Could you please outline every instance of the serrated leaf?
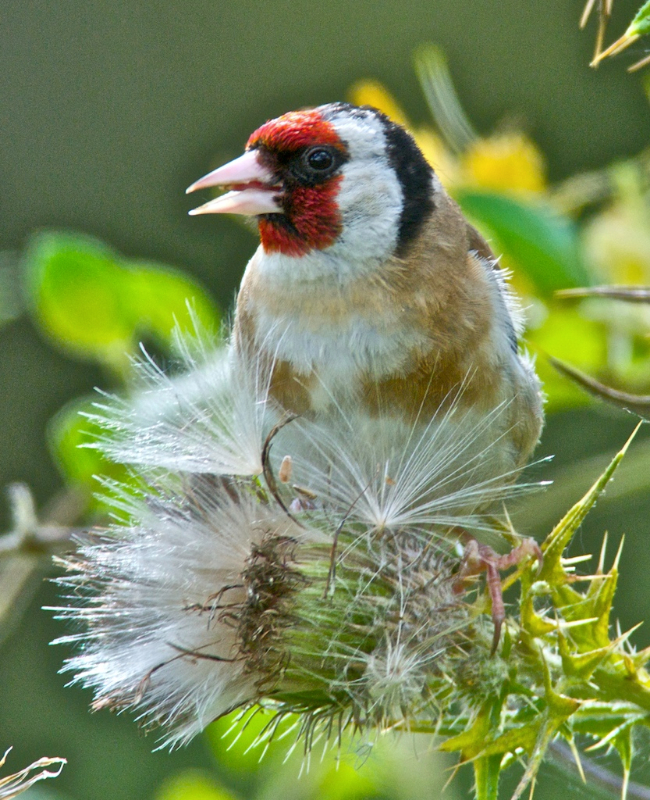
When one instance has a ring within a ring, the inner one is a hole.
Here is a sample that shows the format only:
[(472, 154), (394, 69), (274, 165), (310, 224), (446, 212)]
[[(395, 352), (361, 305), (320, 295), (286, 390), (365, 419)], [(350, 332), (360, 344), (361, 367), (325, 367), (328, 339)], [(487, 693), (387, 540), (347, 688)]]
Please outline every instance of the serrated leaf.
[(618, 703), (613, 706), (603, 702), (589, 702), (581, 707), (572, 718), (571, 723), (573, 731), (580, 734), (589, 735), (601, 739), (617, 728), (625, 728), (629, 724), (639, 719), (639, 711), (637, 707), (631, 705), (625, 709), (621, 708), (622, 704)]
[(618, 571), (614, 568), (602, 581), (594, 581), (591, 585), (590, 589), (597, 584), (597, 589), (590, 598), (593, 609), (593, 616), (598, 617), (597, 621), (592, 624), (591, 628), (595, 643), (601, 647), (606, 647), (610, 641), (609, 634), (610, 616), (617, 583)]
[(538, 725), (533, 723), (515, 728), (511, 728), (492, 741), (486, 742), (484, 748), (482, 749), (480, 758), (496, 755), (502, 756), (508, 752), (513, 753), (520, 748), (529, 753), (534, 747), (538, 732)]
[(632, 727), (622, 732), (614, 739), (613, 744), (619, 755), (623, 768), (623, 783), (621, 791), (621, 800), (626, 800), (628, 791), (631, 768), (634, 752)]
[(528, 762), (525, 772), (516, 788), (511, 800), (519, 800), (523, 793), (530, 784), (535, 779), (540, 766), (549, 745), (554, 738), (563, 721), (556, 719), (549, 719), (541, 726), (533, 752)]
[(544, 684), (544, 698), (548, 707), (549, 724), (556, 729), (569, 717), (579, 709), (580, 705), (580, 701), (562, 694), (556, 690), (553, 684), (549, 668), (544, 657), (542, 657), (542, 661)]
[(542, 636), (556, 629), (557, 625), (553, 622), (537, 614), (534, 608), (534, 594), (528, 592), (523, 594), (520, 609), (520, 614), (521, 624), (527, 633), (534, 637)]
[(541, 201), (527, 202), (500, 194), (465, 190), (460, 190), (455, 196), (464, 212), (474, 220), (480, 228), (494, 238), (493, 247), (497, 254), (503, 253), (527, 275), (542, 296), (551, 296), (557, 289), (579, 287), (590, 283), (590, 277), (583, 263), (574, 223)]
[(438, 749), (447, 752), (461, 751), (461, 760), (466, 761), (474, 758), (482, 752), (491, 728), (490, 718), (493, 712), (495, 703), (491, 700), (484, 704), (472, 722), (469, 728), (457, 735), (443, 741)]
[(615, 643), (610, 643), (606, 646), (586, 652), (577, 653), (573, 653), (570, 648), (566, 638), (560, 628), (558, 631), (558, 644), (564, 672), (568, 676), (572, 678), (580, 678), (584, 680), (588, 679), (596, 669), (612, 651), (615, 647)]
[(639, 428), (641, 423), (639, 423), (621, 450), (617, 453), (603, 473), (588, 491), (568, 512), (548, 536), (542, 545), (544, 560), (539, 576), (539, 580), (545, 580), (552, 585), (561, 585), (566, 579), (564, 569), (561, 562), (562, 555), (580, 525), (606, 487), (624, 456)]

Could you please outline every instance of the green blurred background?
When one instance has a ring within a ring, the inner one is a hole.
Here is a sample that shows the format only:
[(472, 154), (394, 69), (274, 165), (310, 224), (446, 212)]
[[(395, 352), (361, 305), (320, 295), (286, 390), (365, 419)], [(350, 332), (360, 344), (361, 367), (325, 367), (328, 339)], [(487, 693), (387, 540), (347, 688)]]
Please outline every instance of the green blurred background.
[[(648, 145), (649, 106), (639, 77), (626, 75), (623, 62), (606, 63), (597, 71), (588, 69), (594, 31), (578, 31), (581, 1), (523, 2), (519, 0), (413, 0), (400, 4), (386, 0), (261, 2), (187, 1), (3, 0), (0, 17), (0, 265), (8, 285), (17, 275), (13, 267), (31, 234), (42, 228), (70, 229), (99, 237), (129, 257), (153, 260), (180, 267), (196, 279), (227, 313), (244, 267), (256, 244), (250, 233), (230, 219), (186, 216), (195, 201), (184, 196), (184, 188), (214, 165), (238, 155), (250, 132), (265, 120), (293, 108), (344, 99), (354, 80), (376, 77), (394, 94), (416, 125), (429, 119), (413, 67), (413, 52), (422, 42), (436, 42), (446, 53), (462, 103), (479, 131), (487, 132), (506, 117), (528, 132), (545, 153), (552, 182), (635, 155)], [(12, 764), (17, 768), (43, 755), (64, 755), (70, 762), (61, 777), (41, 792), (41, 796), (125, 800), (153, 797), (164, 777), (190, 766), (214, 771), (220, 780), (244, 793), (256, 782), (254, 765), (238, 770), (203, 740), (175, 754), (152, 753), (155, 737), (145, 739), (129, 718), (88, 714), (89, 692), (62, 689), (65, 679), (57, 674), (65, 652), (45, 645), (63, 630), (39, 607), (57, 602), (54, 587), (39, 583), (27, 613), (13, 626), (0, 651), (0, 749), (13, 743)], [(115, 381), (108, 372), (51, 347), (18, 303), (14, 319), (0, 328), (0, 487), (15, 480), (30, 484), (40, 505), (62, 484), (46, 444), (46, 422), (69, 400)], [(560, 475), (579, 459), (590, 459), (582, 472), (538, 499), (528, 531), (541, 533), (596, 475), (605, 453), (620, 445), (634, 423), (627, 414), (593, 406), (556, 413), (549, 421), (539, 454), (556, 453), (554, 465), (534, 468), (538, 477)], [(639, 461), (590, 518), (581, 545), (594, 549), (606, 528), (616, 542), (628, 531), (617, 607), (625, 629), (650, 614), (649, 502), (637, 472), (648, 471), (648, 461)], [(611, 30), (618, 36), (638, 7), (638, 1), (617, 0)], [(635, 635), (640, 647), (650, 644), (648, 630)], [(8, 506), (0, 505), (2, 526), (8, 525)], [(360, 784), (355, 797), (376, 796)], [(546, 791), (553, 797), (554, 777), (550, 774)]]

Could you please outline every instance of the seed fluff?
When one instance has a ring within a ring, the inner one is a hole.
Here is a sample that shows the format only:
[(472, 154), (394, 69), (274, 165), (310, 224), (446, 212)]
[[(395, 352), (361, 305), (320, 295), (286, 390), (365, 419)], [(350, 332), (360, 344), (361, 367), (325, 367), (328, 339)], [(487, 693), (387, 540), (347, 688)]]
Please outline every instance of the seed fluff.
[(184, 745), (216, 717), (263, 703), (280, 720), (291, 712), (303, 715), (298, 729), (308, 746), (317, 736), (338, 736), (346, 724), (360, 730), (408, 726), (424, 717), (435, 723), (451, 663), (466, 659), (476, 640), (490, 642), (487, 626), (468, 605), (466, 585), (459, 586), (459, 534), (482, 536), (497, 529), (490, 515), (498, 503), (524, 489), (498, 461), (505, 405), (481, 417), (461, 412), (454, 401), (432, 418), (409, 427), (387, 416), (365, 417), (356, 410), (335, 404), (316, 418), (287, 415), (268, 397), (270, 366), (227, 346), (215, 350), (202, 339), (176, 334), (182, 372), (169, 377), (146, 353), (138, 366), (139, 384), (130, 399), (106, 398), (92, 417), (104, 430), (96, 446), (112, 459), (130, 466), (139, 488), (104, 482), (113, 507), (113, 523), (82, 536), (76, 553), (60, 561), (67, 572), (59, 581), (68, 596), (56, 613), (77, 629), (57, 640), (78, 650), (63, 666), (76, 682), (94, 690), (94, 708), (130, 709), (145, 727), (161, 727), (163, 745)]

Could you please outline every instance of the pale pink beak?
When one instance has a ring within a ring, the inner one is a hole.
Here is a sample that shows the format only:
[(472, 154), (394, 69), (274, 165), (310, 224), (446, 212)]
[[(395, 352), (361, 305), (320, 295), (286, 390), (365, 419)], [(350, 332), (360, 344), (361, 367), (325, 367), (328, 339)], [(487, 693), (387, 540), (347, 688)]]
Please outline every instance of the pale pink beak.
[(219, 186), (233, 186), (233, 190), (190, 211), (190, 216), (209, 213), (234, 213), (246, 215), (256, 215), (270, 213), (282, 213), (282, 208), (278, 199), (283, 189), (275, 183), (270, 171), (259, 162), (257, 150), (250, 150), (238, 158), (212, 171), (191, 185), (185, 192), (189, 193), (201, 189)]

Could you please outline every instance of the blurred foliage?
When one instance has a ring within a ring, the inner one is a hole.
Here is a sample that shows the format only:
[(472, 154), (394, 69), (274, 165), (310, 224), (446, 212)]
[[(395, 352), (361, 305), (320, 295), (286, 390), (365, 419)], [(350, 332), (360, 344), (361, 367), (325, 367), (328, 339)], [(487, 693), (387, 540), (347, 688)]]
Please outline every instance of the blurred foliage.
[(95, 494), (98, 490), (97, 476), (119, 481), (124, 484), (129, 484), (129, 475), (126, 467), (109, 460), (97, 449), (93, 446), (99, 437), (101, 432), (96, 422), (88, 418), (95, 410), (95, 405), (99, 400), (95, 395), (70, 402), (49, 421), (48, 432), (50, 451), (63, 474), (67, 484), (85, 490), (89, 509), (106, 511), (104, 494)]
[(461, 190), (456, 192), (456, 197), (464, 212), (485, 232), (490, 235), (497, 252), (516, 253), (517, 263), (522, 272), (531, 280), (537, 293), (544, 298), (549, 298), (558, 288), (583, 286), (590, 283), (589, 275), (584, 266), (578, 243), (576, 226), (569, 220), (558, 214), (549, 204), (542, 202), (525, 202), (502, 193)]
[(189, 320), (188, 299), (201, 322), (213, 328), (217, 313), (212, 302), (198, 284), (178, 270), (145, 261), (126, 259), (95, 239), (77, 234), (50, 231), (36, 234), (30, 241), (25, 254), (24, 269), (29, 303), (39, 325), (55, 343), (77, 357), (95, 360), (119, 374), (128, 374), (130, 358), (135, 354), (139, 341), (150, 338), (165, 349), (169, 349), (172, 331), (177, 323), (181, 325)]
[[(605, 167), (599, 172), (575, 176), (557, 187), (548, 184), (545, 157), (526, 132), (509, 123), (486, 135), (477, 135), (457, 99), (443, 54), (427, 47), (417, 54), (416, 66), (432, 116), (431, 125), (413, 126), (395, 98), (377, 81), (361, 81), (351, 88), (351, 101), (375, 106), (409, 128), (446, 187), (490, 241), (503, 266), (512, 272), (512, 281), (525, 309), (526, 344), (536, 356), (551, 412), (592, 402), (587, 394), (547, 365), (546, 353), (568, 362), (610, 384), (650, 392), (650, 309), (600, 298), (558, 299), (556, 291), (602, 283), (622, 285), (650, 284), (650, 169), (647, 155)], [(188, 323), (188, 300), (204, 328), (218, 329), (220, 314), (201, 286), (180, 271), (162, 265), (125, 258), (98, 240), (76, 233), (48, 231), (33, 235), (18, 268), (14, 254), (0, 254), (0, 325), (15, 318), (26, 304), (36, 325), (53, 344), (75, 357), (100, 363), (115, 391), (124, 391), (133, 377), (132, 360), (143, 338), (164, 358), (173, 358), (171, 331), (176, 323)], [(328, 752), (298, 782), (294, 780), (303, 756), (300, 751), (288, 755), (277, 746), (260, 762), (261, 749), (257, 745), (265, 723), (264, 714), (257, 714), (242, 728), (236, 742), (228, 732), (235, 717), (220, 720), (209, 727), (205, 736), (223, 772), (245, 774), (253, 798), (392, 798), (435, 797), (445, 779), (443, 757), (426, 751), (419, 759), (406, 755), (412, 739), (379, 741), (370, 756), (373, 768), (360, 773), (340, 760), (340, 754)], [(88, 446), (97, 434), (92, 423), (78, 413), (91, 411), (93, 398), (83, 398), (65, 407), (50, 423), (50, 446), (69, 486), (82, 486), (91, 494), (97, 487), (94, 476), (126, 477)], [(161, 787), (156, 800), (236, 800), (236, 796), (201, 772), (182, 773)], [(647, 32), (650, 3), (646, 3), (628, 30), (626, 42)], [(487, 788), (494, 774), (486, 760), (476, 776)], [(24, 301), (16, 287), (24, 283)]]
[[(38, 233), (30, 239), (23, 260), (24, 278), (28, 303), (36, 322), (52, 342), (78, 358), (95, 361), (107, 369), (112, 380), (123, 386), (133, 379), (133, 360), (143, 339), (151, 343), (164, 357), (173, 357), (172, 332), (176, 326), (188, 327), (192, 317), (209, 330), (218, 330), (220, 316), (214, 303), (197, 283), (179, 270), (145, 261), (126, 259), (95, 238), (67, 232), (48, 231)], [(86, 486), (90, 495), (99, 488), (94, 477), (100, 475), (124, 481), (128, 478), (125, 468), (113, 463), (88, 446), (96, 441), (98, 434), (97, 424), (87, 418), (99, 398), (95, 396), (72, 401), (52, 419), (49, 426), (49, 445), (55, 459), (69, 484)]]
[[(427, 738), (387, 731), (362, 748), (353, 735), (343, 734), (340, 747), (324, 740), (309, 756), (305, 755), (303, 743), (295, 742), (294, 716), (284, 720), (271, 745), (267, 734), (274, 715), (273, 711), (261, 709), (242, 713), (236, 711), (208, 726), (206, 735), (221, 769), (228, 775), (235, 777), (240, 786), (243, 779), (248, 788), (245, 797), (257, 800), (272, 800), (280, 796), (285, 800), (409, 800), (416, 798), (438, 797), (449, 776), (446, 771), (454, 764), (449, 757), (435, 750)], [(456, 793), (453, 786), (446, 792), (450, 800), (454, 800)]]
[(165, 782), (156, 796), (156, 800), (237, 800), (237, 797), (218, 785), (211, 776), (199, 771), (187, 770)]

